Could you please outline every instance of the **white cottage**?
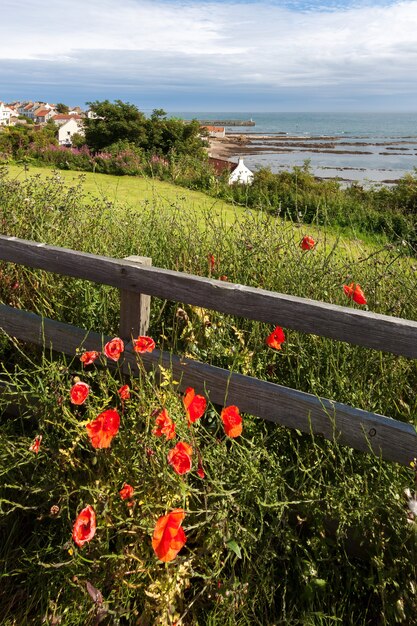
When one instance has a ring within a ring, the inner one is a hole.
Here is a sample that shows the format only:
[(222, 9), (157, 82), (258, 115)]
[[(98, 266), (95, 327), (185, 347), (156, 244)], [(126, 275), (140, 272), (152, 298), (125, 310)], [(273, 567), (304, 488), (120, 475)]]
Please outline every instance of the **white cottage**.
[(228, 183), (231, 185), (235, 183), (246, 184), (252, 184), (254, 176), (253, 172), (248, 168), (244, 165), (243, 158), (239, 158), (238, 163), (236, 167), (232, 172), (229, 177)]
[(10, 124), (10, 119), (13, 113), (13, 111), (2, 102), (0, 100), (0, 125), (6, 126)]
[(58, 137), (59, 145), (72, 146), (72, 136), (77, 133), (83, 135), (84, 133), (83, 127), (81, 123), (72, 116), (71, 115), (70, 119), (61, 125), (58, 130)]

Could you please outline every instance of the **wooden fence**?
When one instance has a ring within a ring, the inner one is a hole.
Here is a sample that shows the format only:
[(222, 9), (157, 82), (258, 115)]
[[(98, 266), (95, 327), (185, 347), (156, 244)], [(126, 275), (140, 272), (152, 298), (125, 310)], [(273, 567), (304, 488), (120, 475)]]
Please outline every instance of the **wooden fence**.
[[(412, 358), (417, 358), (417, 322), (377, 314), (178, 272), (151, 267), (148, 257), (131, 257), (122, 260), (95, 255), (0, 235), (0, 259), (31, 267), (113, 286), (121, 290), (120, 334), (125, 340), (147, 331), (150, 296), (155, 296), (343, 341)], [(417, 454), (417, 433), (412, 425), (303, 392), (156, 350), (151, 354), (142, 355), (145, 367), (151, 369), (159, 364), (172, 368), (175, 379), (180, 381), (180, 389), (192, 386), (208, 395), (215, 404), (236, 404), (242, 411), (285, 426), (317, 434), (362, 451), (371, 451), (384, 459), (408, 465)], [(21, 340), (51, 347), (57, 351), (72, 355), (78, 347), (100, 350), (109, 337), (0, 304), (0, 329)], [(126, 345), (123, 368), (135, 371), (136, 357), (131, 342)]]

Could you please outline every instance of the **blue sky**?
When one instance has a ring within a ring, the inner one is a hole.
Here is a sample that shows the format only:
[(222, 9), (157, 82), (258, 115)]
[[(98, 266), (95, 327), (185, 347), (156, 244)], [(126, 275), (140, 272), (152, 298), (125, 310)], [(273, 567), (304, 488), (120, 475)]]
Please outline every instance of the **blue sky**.
[(3, 0), (0, 27), (0, 100), (35, 99), (84, 105), (86, 101), (118, 98), (135, 103), (144, 111), (162, 107), (170, 111), (417, 111), (417, 0), (330, 0), (326, 2), (307, 0), (221, 0), (217, 1), (175, 0), (73, 0), (56, 0), (45, 9), (33, 0)]

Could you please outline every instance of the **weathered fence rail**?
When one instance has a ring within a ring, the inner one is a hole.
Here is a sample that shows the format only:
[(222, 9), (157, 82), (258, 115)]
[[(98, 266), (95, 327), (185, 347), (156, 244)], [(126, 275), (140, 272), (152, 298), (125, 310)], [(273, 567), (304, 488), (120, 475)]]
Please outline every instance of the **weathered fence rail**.
[[(417, 357), (417, 322), (365, 312), (291, 296), (147, 266), (142, 258), (119, 260), (7, 237), (0, 235), (0, 259), (113, 286), (121, 290), (121, 316), (125, 329), (142, 329), (146, 327), (146, 313), (149, 302), (141, 298), (145, 294), (201, 306), (223, 312), (337, 339), (410, 357)], [(306, 393), (156, 350), (143, 356), (145, 367), (149, 369), (159, 364), (171, 368), (182, 389), (190, 385), (207, 394), (212, 402), (220, 404), (237, 404), (241, 410), (288, 427), (315, 433), (362, 451), (371, 451), (385, 459), (406, 464), (417, 455), (417, 435), (412, 425)], [(0, 328), (9, 335), (72, 355), (80, 345), (88, 349), (100, 349), (108, 337), (0, 304)], [(124, 368), (136, 370), (136, 355), (128, 343), (125, 353)]]

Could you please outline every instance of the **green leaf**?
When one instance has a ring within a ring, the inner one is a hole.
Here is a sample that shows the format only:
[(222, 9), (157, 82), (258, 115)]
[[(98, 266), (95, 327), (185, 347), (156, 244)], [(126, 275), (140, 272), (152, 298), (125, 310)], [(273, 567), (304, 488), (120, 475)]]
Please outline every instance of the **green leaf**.
[(226, 542), (226, 546), (233, 552), (234, 552), (239, 559), (242, 558), (241, 550), (238, 544), (233, 540), (228, 540), (230, 541)]

